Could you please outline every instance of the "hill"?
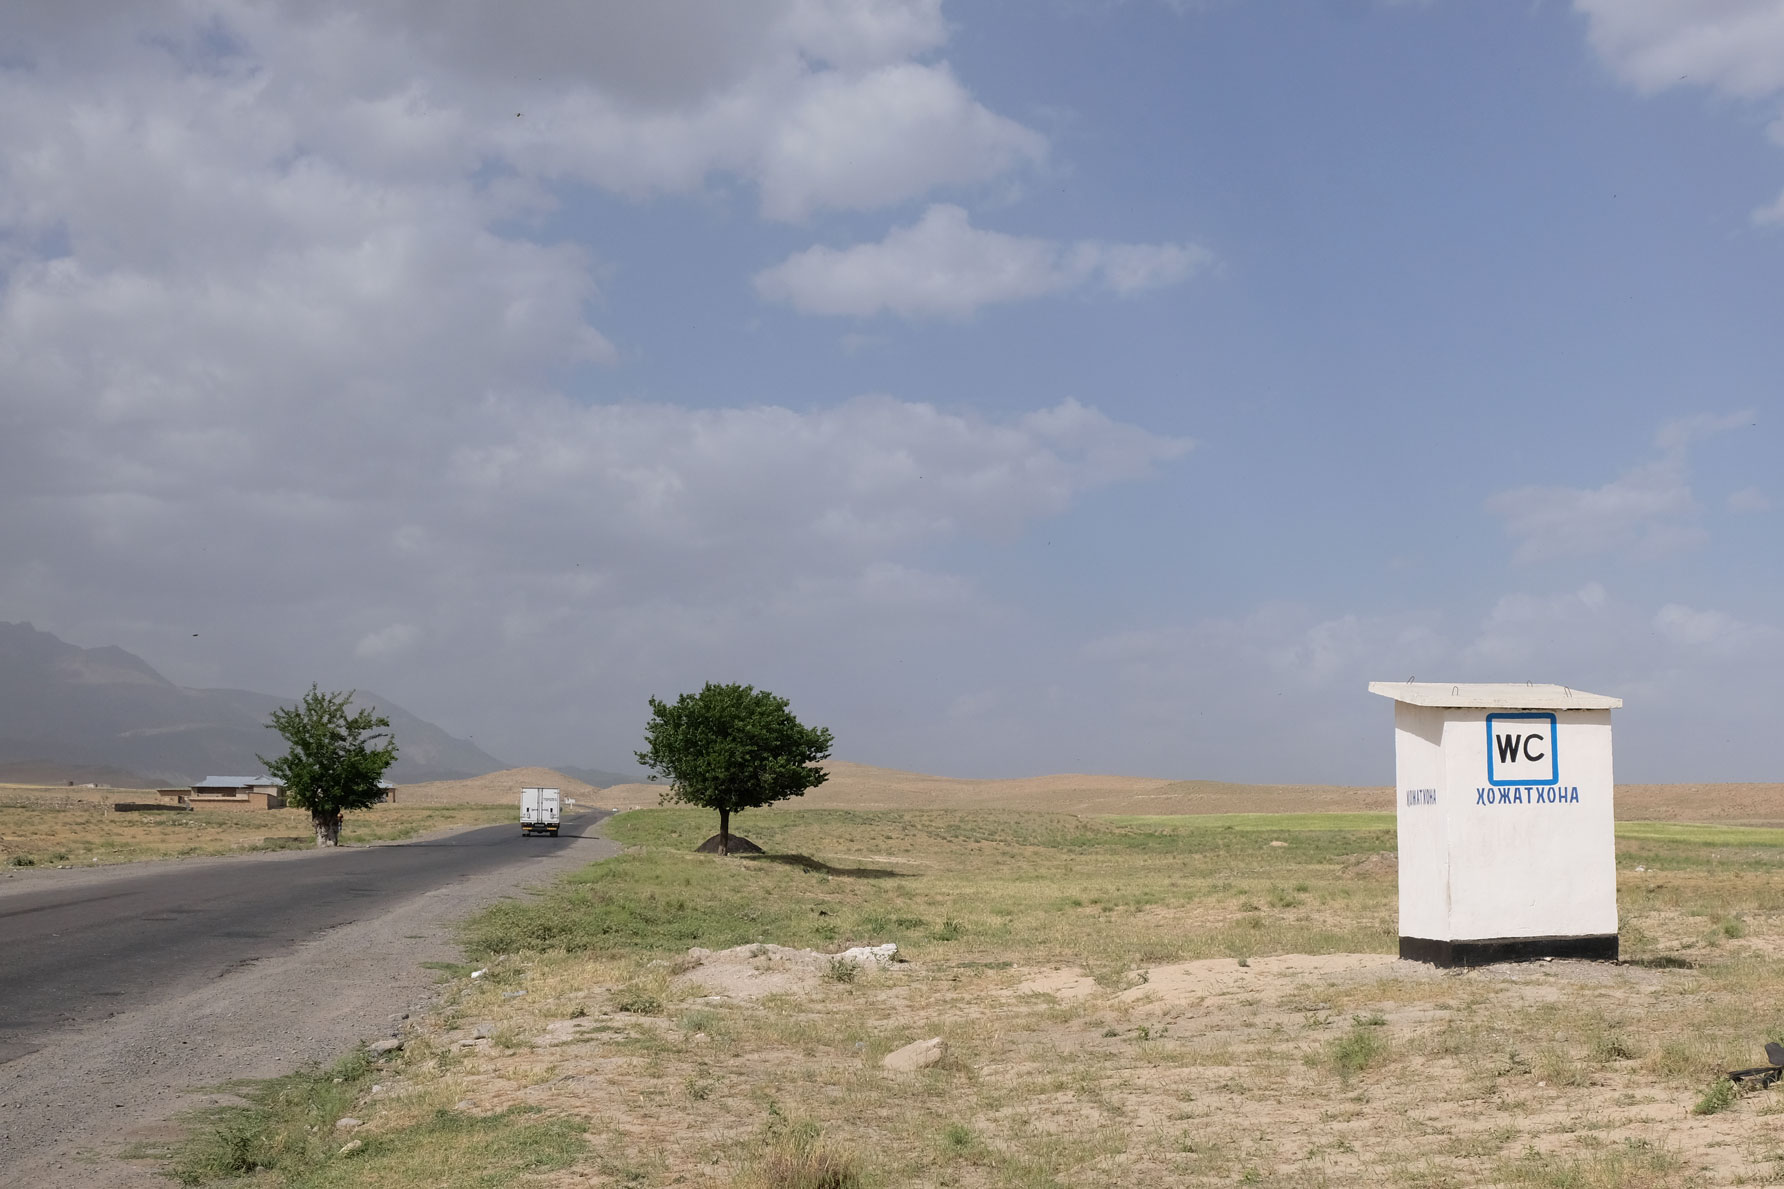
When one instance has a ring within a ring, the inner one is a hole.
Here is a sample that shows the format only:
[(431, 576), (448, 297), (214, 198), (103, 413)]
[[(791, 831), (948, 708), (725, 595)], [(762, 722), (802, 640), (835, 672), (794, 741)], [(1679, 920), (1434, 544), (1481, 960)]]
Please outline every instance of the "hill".
[[(80, 648), (24, 623), (0, 623), (0, 767), (15, 780), (153, 784), (184, 783), (213, 774), (248, 775), (261, 769), (256, 753), (273, 753), (281, 741), (264, 726), (272, 710), (297, 699), (244, 690), (184, 688), (173, 684), (140, 658), (118, 647)], [(370, 691), (360, 691), (358, 703), (373, 705), (389, 717), (401, 752), (389, 778), (398, 783), (480, 775), (504, 768), (502, 762)]]
[[(1392, 789), (1301, 785), (1254, 785), (1105, 775), (1065, 774), (1003, 779), (973, 779), (942, 777), (833, 760), (823, 765), (830, 777), (825, 784), (786, 805), (801, 808), (909, 809), (978, 808), (1026, 809), (1087, 814), (1190, 814), (1244, 812), (1335, 812), (1392, 809)], [(663, 788), (658, 784), (635, 783), (604, 788), (597, 799), (603, 806), (642, 806), (656, 804)]]
[[(1303, 785), (1255, 785), (1209, 781), (1173, 781), (1155, 778), (1070, 774), (1008, 779), (969, 779), (942, 777), (831, 760), (824, 765), (831, 778), (817, 789), (784, 804), (784, 808), (929, 809), (1010, 809), (1104, 815), (1173, 815), (1231, 813), (1388, 812), (1395, 808), (1392, 788)], [(1784, 824), (1784, 784), (1741, 784), (1617, 785), (1615, 814), (1619, 820)], [(596, 803), (610, 807), (655, 806), (662, 790), (660, 785), (635, 783), (605, 788), (595, 795)]]
[(402, 785), (397, 791), (396, 803), (416, 805), (439, 804), (518, 804), (520, 789), (530, 787), (557, 787), (563, 796), (585, 805), (608, 805), (595, 788), (558, 770), (538, 767), (519, 767), (464, 779)]

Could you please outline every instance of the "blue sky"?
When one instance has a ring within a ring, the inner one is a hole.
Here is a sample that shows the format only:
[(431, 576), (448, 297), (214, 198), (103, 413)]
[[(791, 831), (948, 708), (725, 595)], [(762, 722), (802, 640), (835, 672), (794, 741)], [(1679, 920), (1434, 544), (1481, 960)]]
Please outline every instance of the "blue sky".
[(187, 685), (369, 687), (516, 762), (622, 764), (637, 741), (647, 699), (727, 679), (769, 687), (836, 732), (840, 758), (971, 776), (1083, 770), (1246, 780), (1386, 783), (1392, 768), (1388, 705), (1363, 692), (1368, 679), (1555, 681), (1618, 695), (1622, 780), (1780, 779), (1784, 657), (1777, 390), (1784, 359), (1784, 2), (1727, 0), (936, 3), (932, 0), (675, 0), (657, 5), (301, 4), (164, 0), (13, 8), (0, 25), (0, 611), (84, 644), (122, 643)]

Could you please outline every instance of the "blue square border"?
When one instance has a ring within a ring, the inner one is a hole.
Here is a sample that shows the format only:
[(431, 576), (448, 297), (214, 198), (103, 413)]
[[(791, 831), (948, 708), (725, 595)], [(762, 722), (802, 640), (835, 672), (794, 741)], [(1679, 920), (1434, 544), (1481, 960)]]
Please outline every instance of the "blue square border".
[[(1520, 786), (1546, 787), (1558, 784), (1558, 733), (1556, 715), (1552, 713), (1524, 712), (1516, 713), (1488, 714), (1486, 718), (1488, 765), (1488, 784), (1495, 787)], [(1551, 773), (1547, 780), (1500, 780), (1495, 778), (1494, 723), (1502, 720), (1509, 721), (1545, 720), (1549, 725)]]

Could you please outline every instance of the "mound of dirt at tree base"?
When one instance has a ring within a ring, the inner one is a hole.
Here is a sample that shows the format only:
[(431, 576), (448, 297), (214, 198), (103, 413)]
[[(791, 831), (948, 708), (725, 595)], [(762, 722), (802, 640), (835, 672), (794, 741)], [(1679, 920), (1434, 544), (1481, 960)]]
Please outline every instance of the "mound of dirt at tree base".
[[(729, 854), (764, 854), (763, 848), (743, 836), (733, 833), (729, 837)], [(718, 854), (720, 850), (721, 834), (714, 834), (696, 848), (696, 853), (709, 854)]]
[(461, 780), (419, 783), (399, 786), (395, 800), (396, 805), (462, 804), (513, 804), (518, 809), (521, 789), (532, 787), (558, 788), (565, 799), (577, 802), (577, 807), (605, 807), (606, 803), (594, 795), (598, 791), (592, 786), (551, 769), (540, 767), (521, 767)]

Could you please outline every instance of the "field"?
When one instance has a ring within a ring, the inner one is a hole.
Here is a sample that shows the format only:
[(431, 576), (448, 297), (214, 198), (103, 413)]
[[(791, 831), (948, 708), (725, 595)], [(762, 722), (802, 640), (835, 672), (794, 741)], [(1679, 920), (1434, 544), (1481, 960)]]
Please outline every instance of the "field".
[[(1761, 1044), (1784, 1035), (1784, 829), (1633, 823), (1618, 827), (1624, 964), (1548, 963), (1447, 972), (1395, 961), (1393, 818), (1387, 813), (1091, 818), (994, 810), (857, 812), (807, 809), (750, 813), (740, 824), (770, 855), (727, 859), (688, 853), (713, 828), (709, 815), (680, 809), (626, 813), (608, 824), (629, 851), (540, 894), (504, 902), (467, 926), (471, 967), (446, 971), (442, 1005), (392, 1061), (299, 1078), (200, 1138), (181, 1158), (189, 1180), (250, 1166), (276, 1184), (432, 1185), (525, 1184), (830, 1186), (1393, 1185), (1645, 1186), (1758, 1184), (1784, 1178), (1784, 1091), (1735, 1094), (1719, 1071), (1762, 1062)], [(945, 1058), (915, 1074), (882, 1069), (883, 1054), (931, 1036), (946, 1041)], [(799, 953), (891, 941), (903, 960), (881, 970)], [(337, 1111), (366, 1120), (349, 1152), (324, 1122)], [(689, 958), (691, 948), (749, 947), (730, 955)], [(531, 1151), (519, 1164), (492, 1153)]]
[[(147, 859), (285, 849), (315, 845), (308, 813), (293, 809), (269, 811), (115, 812), (110, 806), (117, 802), (152, 802), (155, 794), (138, 790), (100, 790), (54, 786), (0, 785), (0, 872), (35, 867), (90, 866)], [(347, 814), (341, 839), (346, 843), (401, 840), (438, 829), (514, 820), (518, 812), (505, 805), (411, 805), (400, 803)]]

